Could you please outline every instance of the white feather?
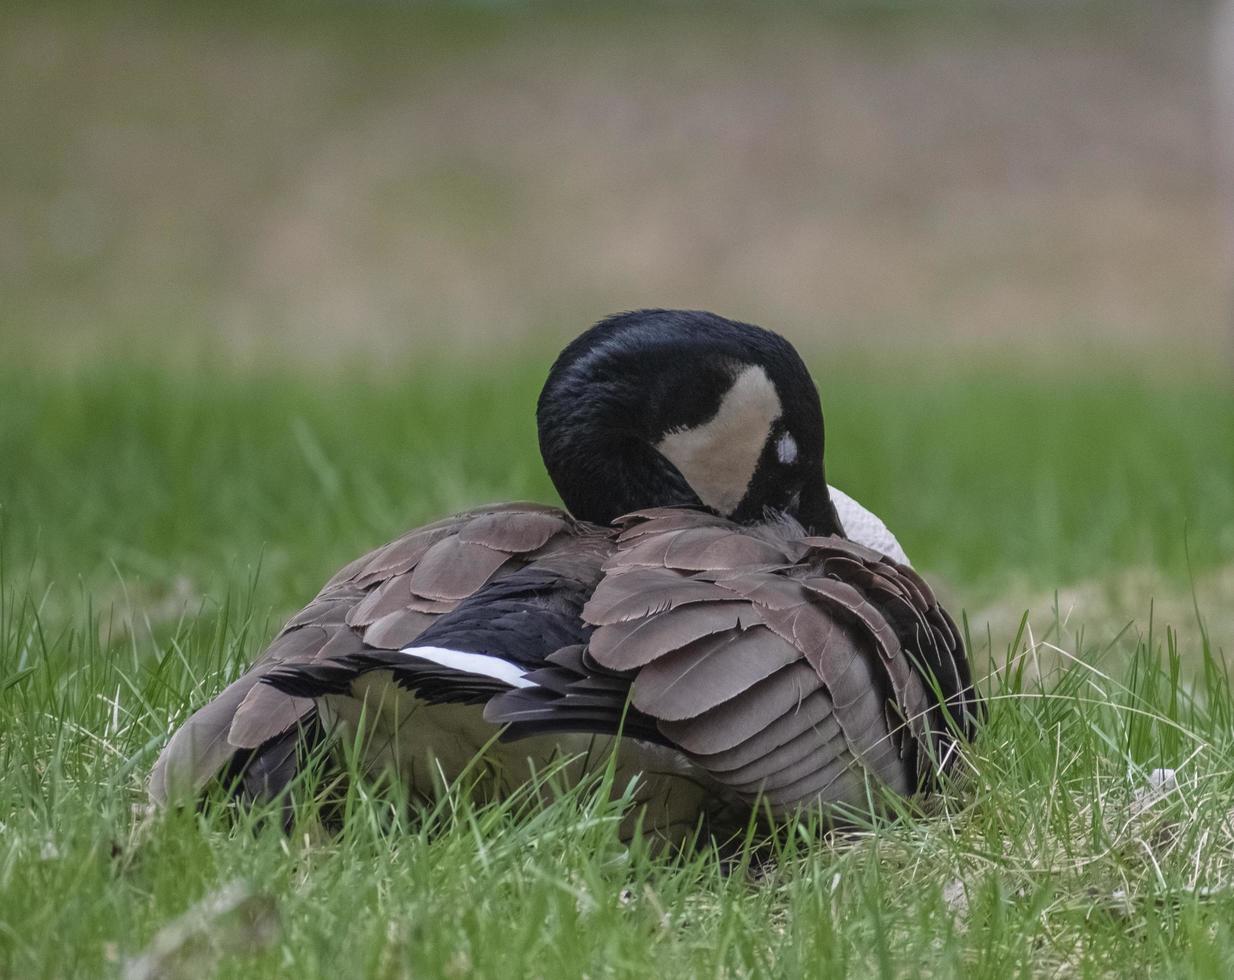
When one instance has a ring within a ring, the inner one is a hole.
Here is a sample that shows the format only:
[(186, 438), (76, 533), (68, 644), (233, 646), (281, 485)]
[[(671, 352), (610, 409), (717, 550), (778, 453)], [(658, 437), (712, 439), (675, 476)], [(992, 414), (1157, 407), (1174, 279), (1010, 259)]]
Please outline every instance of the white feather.
[(402, 648), (401, 653), (466, 673), (490, 677), (517, 688), (531, 687), (535, 686), (533, 682), (526, 680), (524, 671), (514, 664), (495, 656), (447, 649), (436, 647), (412, 647)]
[(901, 564), (912, 565), (895, 537), (881, 520), (850, 497), (834, 487), (829, 487), (831, 497), (845, 533), (851, 540), (881, 553)]

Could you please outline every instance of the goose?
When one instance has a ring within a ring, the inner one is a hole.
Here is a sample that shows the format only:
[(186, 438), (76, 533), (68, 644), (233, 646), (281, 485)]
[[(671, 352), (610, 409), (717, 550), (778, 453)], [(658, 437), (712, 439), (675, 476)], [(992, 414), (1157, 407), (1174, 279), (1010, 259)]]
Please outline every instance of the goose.
[(364, 768), (397, 775), (415, 801), (430, 801), (484, 757), (473, 791), (502, 797), (556, 762), (572, 780), (612, 753), (619, 787), (637, 783), (631, 813), (655, 834), (678, 839), (720, 815), (783, 814), (809, 808), (832, 820), (931, 790), (975, 729), (981, 712), (960, 633), (883, 522), (825, 481), (823, 415), (814, 382), (794, 347), (774, 332), (702, 311), (644, 310), (603, 319), (568, 345), (553, 365), (536, 406), (541, 457), (566, 509), (526, 502), (484, 506), (418, 528), (344, 566), (284, 628), (247, 671), (186, 721), (165, 745), (150, 774), (149, 793), (156, 805), (188, 802), (218, 780), (244, 801), (278, 798), (297, 772), (305, 738), (362, 733)]

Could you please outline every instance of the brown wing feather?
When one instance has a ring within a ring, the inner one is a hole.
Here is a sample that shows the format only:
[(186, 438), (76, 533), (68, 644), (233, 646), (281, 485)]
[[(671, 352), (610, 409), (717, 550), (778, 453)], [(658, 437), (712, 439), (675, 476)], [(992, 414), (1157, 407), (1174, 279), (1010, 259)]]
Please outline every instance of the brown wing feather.
[(244, 699), (261, 678), (262, 671), (253, 670), (228, 686), (211, 701), (191, 715), (173, 735), (156, 760), (148, 780), (148, 791), (152, 801), (159, 805), (177, 802), (196, 796), (236, 752), (227, 738), (236, 712)]
[(620, 550), (613, 560), (621, 566), (659, 566), (688, 571), (713, 571), (744, 567), (785, 563), (788, 559), (786, 552), (752, 535), (736, 533), (730, 528), (687, 526), (676, 530), (644, 535)]
[(345, 622), (349, 613), (363, 595), (363, 591), (353, 587), (335, 587), (322, 593), (283, 626), (282, 634), (300, 627), (325, 626), (339, 625)]
[(614, 523), (620, 530), (618, 537), (619, 543), (627, 543), (648, 534), (659, 534), (673, 530), (714, 526), (730, 527), (731, 523), (718, 515), (683, 507), (670, 507), (668, 508), (651, 508), (635, 511), (618, 518)]
[(756, 794), (762, 791), (783, 788), (807, 776), (830, 763), (847, 755), (847, 746), (836, 724), (828, 726), (819, 726), (804, 733), (752, 765), (737, 772), (725, 774), (724, 783), (742, 794)]
[(314, 708), (313, 702), (308, 699), (293, 697), (260, 683), (253, 687), (236, 711), (227, 736), (228, 742), (235, 748), (256, 748), (269, 740), (290, 729), (310, 715)]
[(363, 589), (386, 581), (390, 578), (410, 571), (436, 543), (449, 536), (454, 528), (442, 521), (407, 534), (375, 552), (350, 580)]
[[(577, 535), (580, 529), (561, 510), (532, 504), (488, 506), (418, 528), (346, 565), (300, 613), (296, 613), (247, 673), (189, 718), (167, 743), (153, 767), (148, 787), (153, 800), (161, 804), (180, 801), (198, 794), (241, 749), (260, 753), (267, 744), (286, 756), (285, 734), (312, 718), (314, 702), (289, 695), (260, 682), (269, 672), (286, 666), (342, 658), (368, 648), (397, 649), (413, 641), (441, 611), (448, 611), (507, 568), (520, 567), (523, 559), (561, 547), (557, 538)], [(269, 770), (286, 775), (292, 768), (281, 762)]]
[(758, 619), (747, 603), (732, 601), (689, 604), (672, 615), (655, 615), (600, 627), (592, 636), (589, 646), (590, 655), (599, 663), (613, 670), (626, 671), (639, 667), (706, 636), (757, 623)]
[[(242, 702), (235, 708), (232, 723), (227, 733), (227, 741), (235, 748), (253, 748), (289, 729), (313, 710), (312, 702), (269, 690), (257, 683), (248, 693)], [(290, 663), (308, 662), (314, 659), (341, 627), (303, 626), (283, 630), (265, 651), (252, 672), (259, 673)], [(311, 610), (319, 599), (304, 610)]]
[(640, 710), (660, 720), (677, 721), (695, 717), (729, 701), (781, 668), (801, 659), (800, 651), (759, 625), (747, 631), (733, 630), (703, 638), (653, 660), (639, 671), (632, 688), (632, 703)]
[(367, 627), (391, 613), (405, 610), (412, 599), (411, 582), (411, 572), (396, 575), (376, 585), (358, 602), (353, 605), (346, 615), (346, 624), (356, 627)]
[(606, 625), (644, 618), (671, 610), (690, 603), (724, 601), (732, 598), (732, 594), (713, 583), (693, 578), (685, 578), (679, 572), (663, 569), (640, 569), (607, 575), (600, 583), (583, 610), (584, 620), (595, 625)]
[(537, 512), (502, 512), (482, 515), (469, 522), (459, 533), (459, 540), (465, 544), (477, 544), (513, 555), (536, 551), (544, 546), (551, 537), (567, 529), (567, 521), (560, 512), (552, 511)]
[(486, 582), (511, 556), (507, 553), (478, 544), (465, 544), (452, 535), (439, 541), (426, 552), (411, 574), (410, 587), (414, 594), (436, 600), (459, 600), (472, 594)]
[(605, 566), (606, 574), (583, 615), (598, 627), (583, 658), (610, 670), (632, 672), (632, 704), (715, 779), (749, 800), (760, 794), (778, 809), (811, 802), (857, 804), (870, 797), (869, 782), (906, 794), (918, 787), (921, 764), (940, 759), (939, 746), (955, 734), (944, 727), (931, 673), (962, 724), (974, 714), (963, 648), (953, 625), (920, 577), (867, 548), (840, 538), (793, 536), (792, 528), (743, 529), (712, 518), (693, 526), (680, 511), (650, 511), (624, 518), (616, 550)]
[(671, 535), (671, 544), (667, 551), (665, 563), (670, 567), (686, 570), (703, 571), (712, 574), (738, 568), (746, 569), (753, 566), (781, 564), (789, 560), (789, 551), (749, 534), (734, 534), (731, 530), (720, 527), (687, 530)]
[(806, 600), (806, 595), (799, 581), (778, 572), (750, 570), (741, 570), (740, 574), (718, 577), (717, 584), (721, 587), (751, 601), (759, 610), (785, 610), (799, 605)]
[[(729, 749), (706, 755), (699, 755), (699, 762), (710, 772), (717, 774), (732, 774), (731, 778), (744, 779), (753, 767), (762, 766), (775, 757), (777, 750), (805, 734), (824, 725), (838, 733), (838, 723), (834, 720), (831, 699), (824, 690), (815, 690), (744, 741)], [(739, 769), (743, 775), (736, 775)]]
[(803, 661), (798, 661), (752, 687), (740, 697), (696, 717), (682, 721), (666, 721), (658, 724), (661, 731), (693, 756), (704, 757), (730, 750), (756, 736), (780, 718), (795, 711), (809, 695), (819, 690), (822, 685), (817, 673)]
[(410, 609), (392, 611), (363, 630), (364, 644), (380, 649), (393, 650), (400, 649), (409, 645), (441, 614), (420, 612)]

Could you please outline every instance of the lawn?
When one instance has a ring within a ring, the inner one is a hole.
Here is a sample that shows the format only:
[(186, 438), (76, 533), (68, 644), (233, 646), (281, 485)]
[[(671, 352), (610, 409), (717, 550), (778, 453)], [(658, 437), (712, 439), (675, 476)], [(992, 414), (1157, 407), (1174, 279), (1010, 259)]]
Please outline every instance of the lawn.
[[(956, 612), (966, 611), (991, 708), (989, 725), (941, 799), (901, 821), (828, 836), (804, 825), (738, 855), (655, 856), (615, 839), (619, 806), (586, 789), (550, 807), (472, 807), (461, 797), (436, 813), (408, 816), (376, 789), (352, 787), (341, 834), (323, 833), (306, 801), (291, 833), (223, 809), (151, 816), (144, 807), (143, 776), (173, 725), (241, 668), (338, 565), (407, 527), (469, 504), (505, 499), (555, 500), (536, 454), (532, 412), (544, 362), (532, 356), (508, 364), (419, 366), (407, 376), (295, 370), (142, 369), (105, 362), (63, 371), (0, 371), (0, 976), (172, 975), (576, 976), (1144, 974), (1227, 976), (1234, 967), (1234, 712), (1221, 655), (1231, 646), (1229, 573), (1234, 549), (1234, 409), (1227, 383), (965, 364), (882, 370), (871, 359), (813, 359), (828, 419), (828, 478), (883, 515)], [(1052, 608), (1054, 589), (1106, 595), (1104, 604)], [(1148, 776), (1157, 767), (1177, 770), (1154, 795)], [(1146, 570), (1152, 589), (1130, 589)], [(1133, 606), (1134, 623), (1111, 612)]]

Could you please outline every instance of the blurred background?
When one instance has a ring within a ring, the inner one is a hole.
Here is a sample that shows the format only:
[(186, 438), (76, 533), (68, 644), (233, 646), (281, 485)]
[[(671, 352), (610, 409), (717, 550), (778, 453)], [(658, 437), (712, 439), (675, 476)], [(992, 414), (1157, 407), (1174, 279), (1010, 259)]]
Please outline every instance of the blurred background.
[(430, 351), (485, 357), (529, 344), (550, 349), (605, 313), (646, 305), (704, 307), (780, 329), (806, 349), (951, 354), (984, 351), (1082, 364), (1128, 356), (1145, 372), (1230, 364), (1229, 257), (1223, 238), (1217, 7), (1192, 0), (748, 3), (321, 2), (277, 4), (10, 3), (0, 22), (0, 355), (55, 364), (101, 357), (252, 363), (274, 358), (395, 368)]
[(1110, 633), (1152, 608), (1175, 624), (1193, 620), (1196, 597), (1216, 632), (1234, 638), (1234, 321), (1229, 311), (1234, 232), (1234, 5), (1184, 0), (885, 0), (590, 3), (380, 0), (16, 3), (0, 19), (0, 557), (34, 593), (65, 610), (128, 608), (127, 621), (172, 622), (201, 600), (243, 594), (275, 621), (298, 607), (338, 565), (409, 527), (487, 500), (555, 498), (539, 461), (531, 412), (550, 357), (585, 326), (612, 311), (649, 306), (703, 307), (780, 330), (801, 347), (819, 382), (828, 419), (828, 477), (887, 519), (916, 561), (976, 623), (996, 622), (1011, 636), (1023, 610), (1072, 610)]

